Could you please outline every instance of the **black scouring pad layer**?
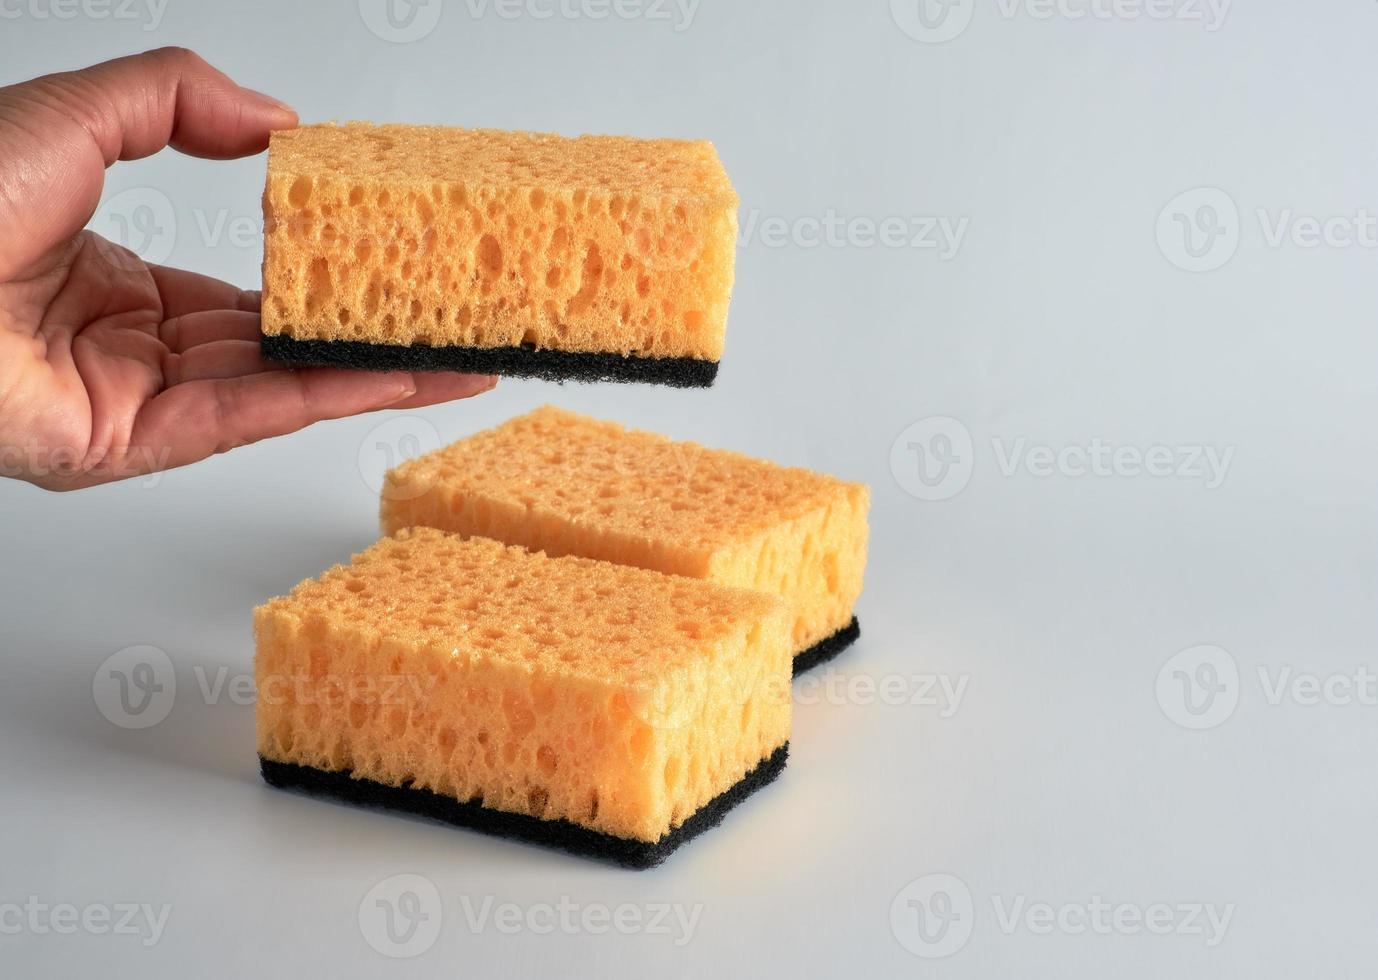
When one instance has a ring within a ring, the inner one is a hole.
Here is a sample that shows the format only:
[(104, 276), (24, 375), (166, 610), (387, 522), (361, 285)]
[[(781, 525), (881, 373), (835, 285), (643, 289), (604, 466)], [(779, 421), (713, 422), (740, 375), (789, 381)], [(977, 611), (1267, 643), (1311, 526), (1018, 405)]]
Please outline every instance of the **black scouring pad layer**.
[(859, 623), (855, 615), (848, 625), (835, 633), (796, 655), (793, 660), (793, 675), (796, 677), (818, 665), (833, 659), (860, 637)]
[(266, 359), (294, 366), (329, 366), (378, 371), (445, 371), (536, 378), (555, 381), (616, 382), (645, 382), (683, 388), (712, 386), (718, 370), (718, 362), (691, 358), (644, 358), (609, 353), (564, 351), (527, 346), (495, 348), (377, 344), (361, 341), (327, 340), (298, 340), (283, 335), (261, 337), (262, 354)]
[(262, 777), (271, 785), (364, 806), (403, 812), (493, 835), (515, 838), (634, 869), (647, 869), (658, 865), (683, 844), (720, 823), (727, 813), (757, 790), (772, 782), (786, 766), (789, 745), (785, 743), (730, 788), (718, 795), (658, 841), (650, 843), (598, 832), (563, 819), (549, 820), (487, 808), (475, 800), (464, 802), (421, 788), (395, 787), (365, 779), (355, 779), (347, 772), (334, 772), (260, 758)]

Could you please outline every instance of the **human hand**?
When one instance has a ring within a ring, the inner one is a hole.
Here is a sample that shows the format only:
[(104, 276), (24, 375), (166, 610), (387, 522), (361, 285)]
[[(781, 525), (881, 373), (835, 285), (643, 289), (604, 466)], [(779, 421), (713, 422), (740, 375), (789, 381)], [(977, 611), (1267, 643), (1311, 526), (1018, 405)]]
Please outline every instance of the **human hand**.
[(0, 472), (54, 490), (73, 489), (192, 463), (251, 442), (296, 431), (313, 422), (387, 408), (412, 408), (470, 396), (492, 388), (495, 377), (450, 374), (371, 373), (325, 368), (291, 370), (265, 362), (259, 354), (259, 294), (205, 276), (144, 263), (135, 254), (83, 229), (99, 203), (105, 169), (116, 161), (143, 158), (169, 146), (193, 156), (224, 160), (258, 153), (266, 147), (270, 130), (296, 126), (296, 113), (273, 99), (240, 87), (188, 50), (166, 48), (0, 89)]

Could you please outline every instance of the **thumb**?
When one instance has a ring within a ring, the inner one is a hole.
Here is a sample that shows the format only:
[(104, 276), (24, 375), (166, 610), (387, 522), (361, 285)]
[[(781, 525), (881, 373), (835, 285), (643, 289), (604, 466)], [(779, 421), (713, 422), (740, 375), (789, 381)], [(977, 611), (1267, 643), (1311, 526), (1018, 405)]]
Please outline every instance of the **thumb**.
[(34, 260), (84, 227), (99, 202), (104, 169), (116, 161), (146, 157), (167, 146), (195, 156), (222, 159), (251, 155), (265, 149), (271, 130), (296, 126), (297, 116), (290, 108), (266, 96), (241, 87), (187, 49), (166, 48), (0, 88), (0, 142), (7, 150), (0, 162), (0, 226), (14, 231), (0, 240), (0, 281), (12, 278)]

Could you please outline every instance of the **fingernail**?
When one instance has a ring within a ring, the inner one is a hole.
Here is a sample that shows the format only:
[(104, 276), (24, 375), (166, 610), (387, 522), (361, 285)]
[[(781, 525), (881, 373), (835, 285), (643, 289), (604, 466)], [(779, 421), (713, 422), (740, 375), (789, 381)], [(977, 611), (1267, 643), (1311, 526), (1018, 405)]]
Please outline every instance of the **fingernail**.
[(380, 403), (380, 407), (385, 407), (396, 404), (409, 398), (416, 394), (417, 388), (414, 382), (407, 382), (396, 395)]
[(297, 115), (296, 110), (289, 105), (267, 94), (257, 90), (246, 88), (245, 91), (264, 102), (278, 109), (292, 114)]

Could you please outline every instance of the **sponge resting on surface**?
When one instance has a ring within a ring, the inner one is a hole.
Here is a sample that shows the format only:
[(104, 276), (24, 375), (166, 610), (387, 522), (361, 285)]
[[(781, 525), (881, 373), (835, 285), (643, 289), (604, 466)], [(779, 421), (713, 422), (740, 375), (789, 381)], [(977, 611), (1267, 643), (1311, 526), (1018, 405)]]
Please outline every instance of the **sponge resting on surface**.
[(696, 811), (690, 818), (655, 842), (631, 840), (594, 831), (566, 820), (544, 820), (525, 815), (492, 810), (475, 801), (464, 802), (423, 789), (391, 786), (365, 779), (357, 779), (345, 772), (332, 772), (260, 758), (263, 777), (270, 785), (360, 805), (407, 813), (490, 834), (527, 841), (635, 869), (645, 869), (661, 864), (673, 851), (705, 831), (720, 824), (728, 812), (759, 789), (773, 781), (785, 767), (789, 750), (786, 742), (739, 781)]
[(847, 625), (837, 632), (795, 655), (793, 659), (793, 675), (797, 677), (815, 667), (834, 659), (860, 638), (859, 621), (854, 616)]
[(464, 535), (479, 535), (555, 555), (577, 555), (779, 595), (790, 605), (793, 652), (802, 653), (849, 628), (862, 586), (868, 539), (869, 489), (864, 485), (618, 425), (547, 406), (407, 462), (387, 473), (381, 497), (381, 524), (386, 534), (410, 526), (429, 526)]
[(562, 820), (620, 838), (655, 844), (736, 783), (788, 740), (790, 719), (790, 655), (784, 604), (774, 597), (587, 559), (553, 558), (479, 538), (461, 539), (426, 527), (404, 531), (255, 611), (258, 752), (269, 761), (340, 773), (386, 786), (410, 788), (541, 820)]

